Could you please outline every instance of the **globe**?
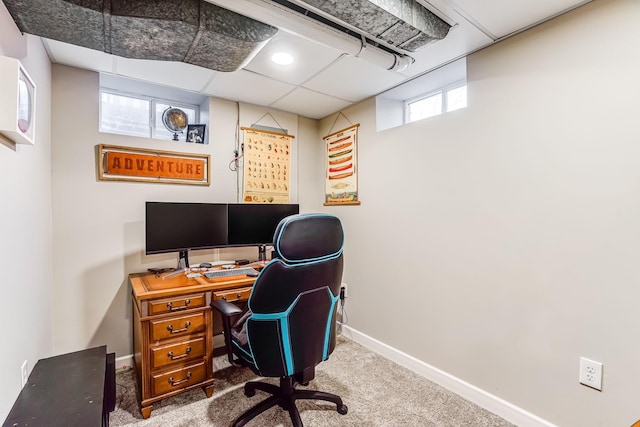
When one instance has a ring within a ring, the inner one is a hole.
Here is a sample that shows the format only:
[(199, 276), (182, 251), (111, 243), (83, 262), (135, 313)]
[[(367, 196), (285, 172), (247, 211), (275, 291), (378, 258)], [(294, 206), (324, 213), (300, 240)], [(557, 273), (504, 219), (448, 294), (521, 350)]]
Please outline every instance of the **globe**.
[(162, 121), (164, 125), (169, 131), (174, 132), (173, 139), (174, 141), (178, 141), (178, 133), (182, 133), (183, 130), (187, 127), (188, 123), (188, 118), (185, 112), (179, 108), (169, 107), (163, 113), (162, 117)]

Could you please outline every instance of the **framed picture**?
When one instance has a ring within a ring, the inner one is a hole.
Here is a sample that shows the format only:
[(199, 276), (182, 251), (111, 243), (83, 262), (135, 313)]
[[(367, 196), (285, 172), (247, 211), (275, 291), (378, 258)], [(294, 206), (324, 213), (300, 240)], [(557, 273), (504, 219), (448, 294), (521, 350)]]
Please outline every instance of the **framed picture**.
[(205, 144), (205, 130), (206, 124), (191, 124), (187, 126), (186, 142)]
[(156, 183), (184, 184), (210, 186), (210, 155), (148, 149), (101, 144), (96, 146), (97, 152), (98, 179), (104, 181), (130, 181)]
[(357, 141), (359, 123), (324, 137), (326, 145), (326, 164), (325, 206), (334, 205), (359, 205), (358, 190)]
[(36, 142), (34, 136), (35, 128), (35, 109), (36, 87), (26, 70), (17, 59), (0, 56), (0, 92), (2, 96), (0, 107), (0, 140), (6, 140), (13, 143), (28, 144), (32, 145)]

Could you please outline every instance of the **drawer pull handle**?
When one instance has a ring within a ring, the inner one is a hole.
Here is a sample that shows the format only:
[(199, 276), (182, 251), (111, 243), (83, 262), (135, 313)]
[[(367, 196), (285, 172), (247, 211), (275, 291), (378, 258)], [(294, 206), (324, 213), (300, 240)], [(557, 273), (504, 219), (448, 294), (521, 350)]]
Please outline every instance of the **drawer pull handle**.
[(181, 355), (174, 356), (173, 352), (171, 351), (169, 352), (167, 356), (172, 360), (175, 360), (183, 358), (188, 356), (191, 351), (191, 347), (187, 347), (185, 353)]
[(242, 292), (241, 294), (240, 292), (236, 294), (236, 299), (232, 300), (228, 300), (227, 295), (222, 296), (221, 299), (226, 301), (231, 302), (236, 301), (242, 297)]
[(191, 301), (189, 300), (191, 299), (186, 299), (183, 306), (175, 307), (173, 307), (172, 302), (167, 302), (167, 308), (171, 311), (176, 311), (188, 309), (190, 307), (188, 307)]
[(184, 332), (188, 330), (189, 326), (191, 326), (191, 322), (190, 321), (186, 321), (188, 322), (185, 322), (185, 327), (181, 329), (174, 330), (174, 329), (173, 325), (171, 325), (167, 326), (168, 331), (172, 334), (174, 334)]
[(188, 372), (186, 376), (187, 377), (183, 379), (178, 381), (175, 381), (173, 377), (170, 377), (169, 380), (168, 380), (171, 386), (176, 386), (185, 383), (189, 381), (192, 375), (191, 372)]

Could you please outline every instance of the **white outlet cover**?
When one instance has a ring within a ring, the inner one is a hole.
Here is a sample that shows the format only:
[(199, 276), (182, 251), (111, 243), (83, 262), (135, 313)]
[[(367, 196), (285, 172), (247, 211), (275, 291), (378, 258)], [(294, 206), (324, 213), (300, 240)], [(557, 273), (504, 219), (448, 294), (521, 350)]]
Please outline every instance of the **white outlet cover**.
[(579, 382), (582, 384), (600, 391), (602, 390), (602, 379), (603, 363), (595, 361), (582, 357), (581, 356), (580, 361)]
[(28, 380), (28, 362), (29, 361), (25, 360), (22, 365), (21, 368), (21, 380), (22, 386), (23, 388), (26, 384)]

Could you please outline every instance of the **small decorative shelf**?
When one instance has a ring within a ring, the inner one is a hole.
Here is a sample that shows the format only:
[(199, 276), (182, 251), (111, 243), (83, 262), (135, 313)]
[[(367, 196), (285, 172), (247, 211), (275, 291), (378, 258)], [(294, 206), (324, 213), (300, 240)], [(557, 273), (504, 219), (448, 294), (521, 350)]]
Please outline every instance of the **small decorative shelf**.
[(0, 99), (0, 133), (14, 142), (22, 144), (35, 144), (35, 110), (36, 88), (34, 83), (18, 59), (0, 56)]

